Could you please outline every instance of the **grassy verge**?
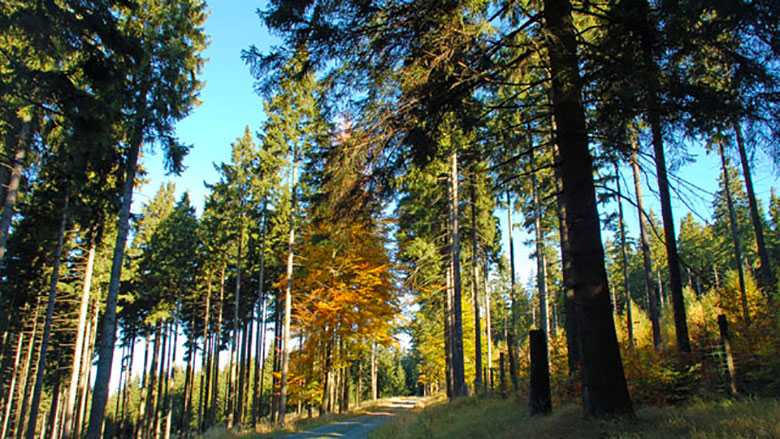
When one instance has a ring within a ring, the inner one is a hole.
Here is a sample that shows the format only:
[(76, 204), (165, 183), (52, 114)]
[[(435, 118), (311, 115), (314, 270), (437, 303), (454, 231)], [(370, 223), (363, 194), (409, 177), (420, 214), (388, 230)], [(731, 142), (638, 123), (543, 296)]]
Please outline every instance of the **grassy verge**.
[(230, 431), (223, 427), (219, 427), (213, 428), (201, 436), (201, 439), (257, 439), (276, 438), (289, 434), (301, 432), (316, 428), (329, 423), (347, 419), (365, 414), (378, 407), (388, 404), (392, 400), (388, 399), (381, 399), (374, 401), (369, 401), (362, 404), (358, 407), (353, 408), (347, 412), (336, 414), (332, 413), (322, 416), (318, 416), (316, 409), (312, 418), (308, 418), (305, 412), (300, 415), (291, 414), (287, 416), (287, 426), (283, 428), (279, 428), (265, 421), (260, 424), (257, 430), (252, 430), (240, 432)]
[(688, 438), (695, 439), (714, 438), (775, 439), (780, 438), (780, 399), (748, 399), (736, 401), (699, 402), (677, 407), (648, 407), (637, 410), (637, 418), (632, 420), (596, 420), (584, 418), (579, 407), (569, 406), (558, 408), (552, 415), (543, 417), (531, 417), (526, 406), (516, 402), (492, 399), (484, 400), (469, 398), (448, 403), (441, 398), (426, 408), (408, 412), (381, 427), (371, 435), (371, 439), (464, 438), (483, 438), (498, 439), (521, 438), (558, 438), (573, 439), (636, 438), (647, 439)]

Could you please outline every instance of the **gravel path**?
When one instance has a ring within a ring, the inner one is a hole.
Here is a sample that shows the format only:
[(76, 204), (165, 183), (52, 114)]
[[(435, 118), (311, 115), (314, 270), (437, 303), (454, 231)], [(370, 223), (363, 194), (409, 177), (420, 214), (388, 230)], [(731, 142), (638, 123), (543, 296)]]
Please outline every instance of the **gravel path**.
[(380, 426), (394, 417), (401, 411), (411, 408), (421, 401), (421, 398), (410, 397), (393, 399), (386, 404), (372, 409), (371, 413), (346, 420), (334, 422), (308, 431), (284, 436), (279, 439), (310, 439), (329, 438), (352, 439), (366, 439), (368, 435)]

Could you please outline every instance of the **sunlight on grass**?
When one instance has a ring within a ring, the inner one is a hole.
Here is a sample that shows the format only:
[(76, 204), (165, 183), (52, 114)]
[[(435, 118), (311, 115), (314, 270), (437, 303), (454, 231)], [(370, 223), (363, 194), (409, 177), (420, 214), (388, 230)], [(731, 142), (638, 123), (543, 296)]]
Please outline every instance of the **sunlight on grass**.
[(697, 402), (681, 407), (648, 407), (637, 410), (637, 418), (633, 420), (619, 419), (601, 420), (585, 419), (579, 407), (569, 405), (556, 410), (552, 415), (545, 417), (531, 417), (525, 404), (511, 401), (490, 399), (484, 400), (470, 398), (448, 403), (442, 398), (431, 402), (426, 409), (414, 409), (383, 426), (371, 435), (371, 439), (472, 438), (508, 439), (512, 438), (625, 439), (633, 438), (650, 439), (683, 438), (700, 439), (711, 438), (780, 439), (780, 399), (749, 399), (737, 401)]

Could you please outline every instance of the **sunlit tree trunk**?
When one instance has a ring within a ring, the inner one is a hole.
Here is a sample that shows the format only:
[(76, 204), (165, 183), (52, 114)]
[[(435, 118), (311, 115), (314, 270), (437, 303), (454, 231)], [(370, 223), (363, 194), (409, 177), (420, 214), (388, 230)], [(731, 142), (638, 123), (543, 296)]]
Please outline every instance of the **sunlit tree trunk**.
[(482, 356), (481, 333), (480, 311), (479, 304), (479, 284), (478, 267), (479, 263), (476, 212), (476, 178), (472, 177), (470, 189), (471, 201), (471, 212), (472, 264), (472, 294), (474, 315), (475, 327), (474, 331), (475, 337), (475, 378), (474, 382), (475, 390), (478, 394), (482, 389)]
[(371, 383), (371, 396), (372, 400), (378, 400), (378, 380), (377, 357), (377, 344), (373, 341), (372, 346), (370, 365)]
[(730, 187), (730, 183), (724, 149), (722, 143), (719, 146), (719, 153), (721, 160), (726, 202), (729, 214), (729, 221), (734, 249), (734, 253), (738, 277), (741, 302), (744, 322), (748, 327), (750, 324), (750, 315), (748, 307), (741, 247), (734, 210)]
[(35, 369), (35, 346), (39, 337), (40, 331), (38, 331), (38, 315), (41, 297), (38, 297), (36, 307), (35, 318), (23, 369), (23, 379), (18, 398), (18, 408), (16, 412), (16, 427), (15, 435), (17, 439), (21, 439), (24, 435), (25, 429), (25, 424), (24, 422), (32, 394), (29, 390), (28, 385)]
[(262, 210), (262, 223), (260, 227), (261, 240), (260, 259), (260, 268), (258, 276), (258, 309), (257, 324), (258, 330), (256, 355), (254, 371), (254, 387), (252, 405), (252, 425), (256, 430), (259, 424), (263, 382), (262, 384), (263, 354), (265, 339), (265, 300), (264, 281), (266, 238), (266, 228), (267, 214), (266, 210), (267, 202), (264, 198)]
[(287, 392), (289, 368), (290, 342), (290, 330), (292, 306), (292, 285), (295, 233), (296, 189), (297, 153), (293, 149), (292, 156), (292, 168), (290, 185), (291, 189), (291, 208), (289, 220), (288, 254), (286, 272), (286, 284), (284, 304), (284, 318), (282, 331), (281, 350), (281, 373), (280, 386), (279, 409), (277, 424), (282, 427), (285, 423), (285, 418), (287, 399)]
[(44, 322), (42, 339), (38, 361), (38, 365), (28, 421), (26, 439), (35, 439), (37, 417), (39, 410), (41, 396), (43, 389), (49, 342), (59, 279), (59, 270), (66, 225), (67, 223), (67, 213), (69, 202), (68, 194), (66, 193), (62, 210), (60, 225), (54, 256), (50, 285), (47, 303), (47, 309)]
[(589, 150), (581, 92), (577, 51), (576, 33), (572, 19), (572, 8), (569, 0), (544, 0), (544, 9), (546, 44), (550, 63), (553, 111), (556, 124), (555, 138), (559, 153), (563, 188), (560, 198), (564, 208), (570, 259), (564, 264), (570, 264), (582, 350), (583, 404), (585, 413), (596, 416), (624, 414), (631, 415), (633, 410), (626, 383), (611, 311), (593, 177), (592, 161)]
[(92, 402), (86, 436), (87, 439), (100, 439), (108, 396), (108, 388), (111, 372), (116, 334), (117, 322), (116, 312), (125, 248), (130, 226), (130, 212), (138, 158), (142, 141), (142, 133), (137, 132), (134, 139), (130, 139), (130, 148), (125, 166), (126, 170), (122, 193), (122, 201), (117, 228), (117, 236), (114, 248), (107, 300), (103, 317), (103, 324), (100, 332), (101, 336), (98, 346), (98, 353), (99, 357), (93, 389)]
[(638, 161), (638, 145), (635, 140), (631, 154), (631, 164), (633, 173), (634, 185), (637, 203), (638, 218), (640, 237), (640, 245), (643, 257), (644, 275), (646, 292), (648, 300), (648, 307), (652, 330), (654, 347), (657, 351), (661, 346), (661, 338), (659, 312), (656, 293), (653, 280), (652, 263), (649, 240), (647, 233), (645, 219), (645, 213)]
[(80, 301), (78, 322), (72, 367), (68, 391), (68, 395), (63, 422), (63, 428), (62, 439), (71, 439), (73, 430), (73, 418), (76, 405), (76, 399), (78, 387), (79, 376), (81, 371), (82, 351), (83, 350), (89, 307), (91, 282), (94, 266), (94, 262), (98, 237), (93, 234), (90, 240), (87, 262), (84, 274), (84, 279), (82, 287), (82, 295)]
[(210, 337), (210, 318), (212, 282), (212, 272), (210, 268), (207, 275), (207, 290), (205, 307), (204, 312), (204, 324), (202, 333), (203, 343), (203, 348), (201, 362), (200, 382), (198, 408), (198, 418), (197, 427), (198, 431), (203, 431), (205, 418), (204, 414), (205, 410), (205, 406), (204, 401), (208, 401), (208, 390), (209, 382), (207, 378), (209, 370), (211, 350), (209, 341)]
[[(86, 409), (89, 392), (91, 379), (91, 361), (93, 357), (95, 344), (97, 339), (97, 329), (99, 313), (99, 301), (96, 297), (92, 306), (93, 310), (91, 323), (88, 325), (85, 336), (85, 342), (89, 344), (85, 346), (84, 353), (84, 357), (82, 361), (82, 370), (81, 377), (79, 381), (79, 392), (80, 396), (79, 407), (76, 418), (74, 420), (74, 437), (80, 437), (86, 423)], [(100, 296), (100, 290), (97, 295)]]
[(18, 196), (18, 192), (27, 151), (31, 130), (32, 121), (24, 121), (22, 127), (19, 142), (15, 152), (11, 170), (11, 174), (6, 189), (2, 212), (0, 215), (0, 262), (4, 258), (10, 228)]

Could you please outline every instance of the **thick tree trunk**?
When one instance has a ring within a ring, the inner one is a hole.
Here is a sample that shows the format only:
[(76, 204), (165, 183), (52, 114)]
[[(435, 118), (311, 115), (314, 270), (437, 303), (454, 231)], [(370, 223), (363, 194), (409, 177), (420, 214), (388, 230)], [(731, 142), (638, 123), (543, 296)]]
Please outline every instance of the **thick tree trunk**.
[(4, 258), (10, 228), (18, 195), (18, 191), (20, 183), (30, 135), (32, 122), (26, 120), (22, 125), (19, 143), (14, 156), (11, 173), (5, 195), (2, 213), (0, 215), (0, 262)]
[(117, 322), (116, 311), (126, 242), (129, 231), (130, 212), (138, 158), (141, 145), (140, 132), (135, 139), (131, 140), (130, 150), (127, 157), (125, 179), (122, 194), (122, 202), (117, 229), (117, 236), (113, 256), (107, 301), (104, 313), (98, 352), (99, 357), (96, 374), (86, 439), (100, 439), (108, 396), (108, 386), (110, 380), (116, 334)]
[(289, 228), (288, 249), (288, 254), (286, 272), (286, 282), (284, 314), (284, 319), (282, 333), (281, 371), (279, 405), (279, 412), (277, 422), (278, 426), (284, 426), (287, 400), (287, 391), (289, 368), (290, 344), (290, 330), (292, 306), (292, 285), (295, 233), (296, 187), (297, 155), (295, 151), (292, 152), (292, 167), (290, 187), (291, 187), (291, 209), (289, 219), (290, 224)]
[(643, 257), (644, 275), (646, 292), (648, 300), (648, 309), (651, 322), (654, 348), (657, 350), (661, 348), (661, 337), (659, 312), (657, 300), (657, 296), (653, 280), (652, 263), (649, 240), (646, 227), (645, 218), (645, 213), (638, 161), (638, 144), (634, 141), (631, 157), (634, 185), (636, 195), (640, 238), (640, 245)]
[(585, 412), (590, 415), (603, 416), (624, 414), (632, 416), (633, 410), (626, 383), (611, 311), (593, 177), (592, 160), (589, 151), (581, 93), (576, 39), (569, 0), (545, 0), (546, 40), (552, 78), (552, 98), (556, 129), (555, 137), (561, 160), (561, 171), (563, 190), (560, 199), (566, 212), (565, 217), (570, 259), (564, 263), (570, 265), (582, 348), (583, 398)]
[(61, 218), (56, 247), (54, 254), (50, 286), (47, 303), (47, 309), (44, 322), (43, 333), (38, 361), (38, 365), (28, 421), (26, 439), (35, 439), (37, 416), (39, 411), (40, 401), (44, 383), (44, 375), (46, 368), (47, 356), (57, 290), (59, 279), (59, 270), (66, 225), (67, 223), (67, 212), (69, 204), (69, 195), (66, 193), (62, 210)]
[(747, 299), (741, 247), (737, 226), (733, 203), (730, 188), (730, 183), (724, 149), (722, 143), (719, 146), (719, 153), (721, 160), (724, 185), (727, 206), (729, 214), (729, 221), (734, 249), (734, 254), (738, 277), (743, 318), (746, 326), (750, 326), (750, 316)]
[(631, 304), (631, 299), (629, 287), (628, 266), (628, 260), (626, 248), (626, 240), (623, 209), (622, 204), (622, 197), (619, 168), (617, 162), (615, 162), (615, 168), (616, 184), (618, 204), (618, 221), (622, 261), (622, 266), (623, 284), (625, 296), (625, 311), (627, 332), (629, 347), (633, 349), (634, 343), (633, 326)]
[(529, 400), (530, 412), (532, 415), (549, 414), (552, 410), (550, 383), (550, 376), (548, 355), (547, 338), (541, 330), (532, 330), (529, 335), (530, 367), (530, 395)]
[(759, 212), (753, 185), (750, 164), (748, 159), (740, 124), (736, 122), (733, 124), (735, 133), (737, 146), (740, 157), (748, 200), (751, 219), (753, 225), (758, 252), (761, 265), (760, 274), (760, 283), (766, 294), (768, 299), (771, 303), (773, 295), (769, 293), (774, 291), (777, 285), (773, 269), (770, 263), (762, 226), (761, 215)]
[(81, 370), (82, 351), (84, 344), (85, 331), (87, 323), (91, 285), (97, 242), (97, 237), (93, 234), (90, 243), (82, 288), (82, 296), (80, 300), (78, 324), (72, 366), (71, 375), (68, 390), (68, 395), (63, 422), (63, 430), (62, 439), (71, 439), (73, 430), (73, 418), (76, 405), (76, 400), (79, 378)]
[(475, 327), (474, 331), (475, 337), (475, 377), (474, 384), (476, 394), (482, 391), (482, 353), (480, 312), (479, 301), (479, 284), (478, 267), (479, 263), (476, 212), (476, 179), (473, 175), (470, 188), (471, 202), (471, 210), (472, 266), (472, 293)]

